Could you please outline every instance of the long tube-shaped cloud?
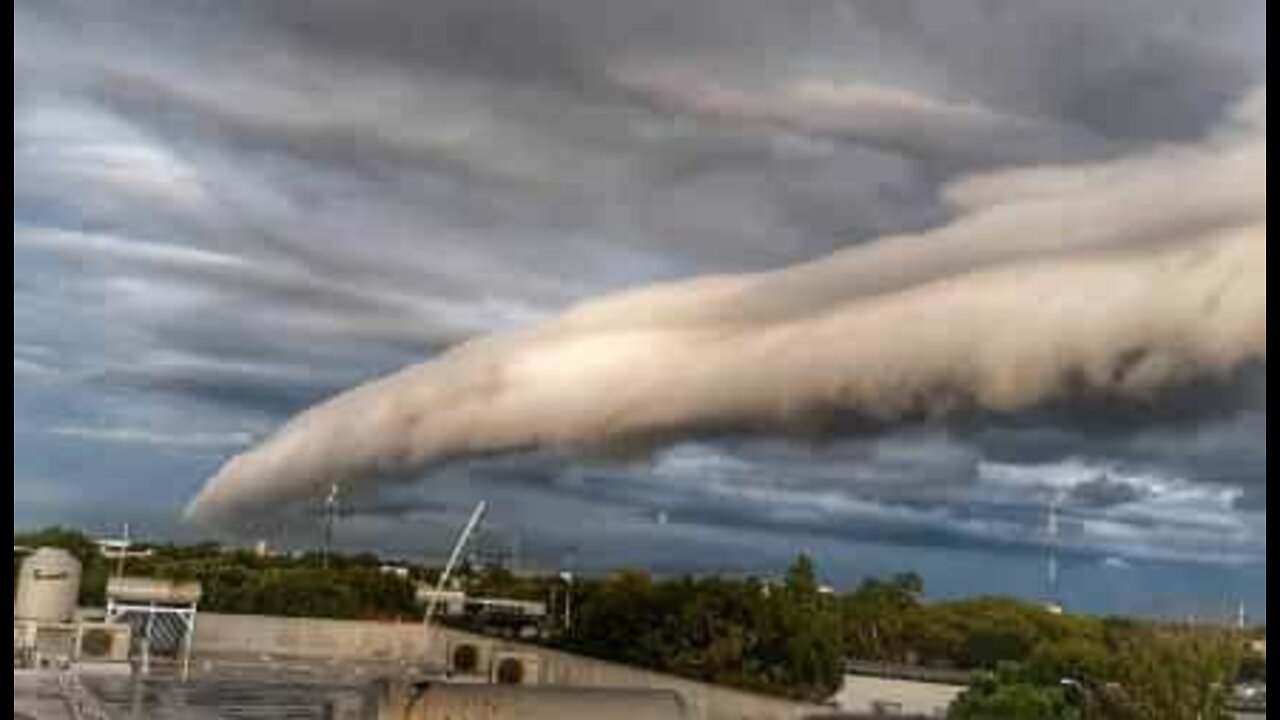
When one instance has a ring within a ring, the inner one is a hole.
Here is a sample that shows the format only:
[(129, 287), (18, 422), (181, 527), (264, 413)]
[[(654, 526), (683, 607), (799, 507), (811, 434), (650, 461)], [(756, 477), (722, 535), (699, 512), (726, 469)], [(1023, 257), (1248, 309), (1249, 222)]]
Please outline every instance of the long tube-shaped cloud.
[(189, 516), (211, 523), (322, 492), (336, 481), (352, 485), (409, 476), (436, 461), (464, 456), (560, 447), (589, 448), (718, 432), (789, 433), (836, 414), (891, 424), (973, 409), (1008, 414), (1071, 398), (1074, 392), (1137, 400), (1202, 377), (1221, 375), (1266, 358), (1266, 101), (1264, 87), (1204, 143), (1091, 166), (1018, 170), (967, 178), (949, 189), (957, 218), (924, 235), (887, 238), (808, 264), (767, 274), (705, 278), (632, 292), (586, 304), (539, 328), (470, 342), (437, 359), (350, 392), (303, 414), (260, 447), (229, 462), (189, 507)]

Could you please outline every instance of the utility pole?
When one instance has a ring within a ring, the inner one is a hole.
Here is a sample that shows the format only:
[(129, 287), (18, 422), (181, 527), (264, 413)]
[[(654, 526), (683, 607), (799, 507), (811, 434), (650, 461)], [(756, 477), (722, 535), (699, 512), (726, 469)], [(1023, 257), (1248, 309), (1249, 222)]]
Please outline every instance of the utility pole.
[(334, 534), (334, 528), (339, 507), (340, 487), (336, 482), (332, 487), (326, 500), (323, 532), (322, 565), (324, 570), (329, 570)]
[(574, 591), (574, 577), (572, 573), (567, 571), (561, 573), (560, 578), (565, 584), (564, 621), (564, 629), (566, 633), (571, 632), (572, 628), (573, 595)]
[(1057, 494), (1050, 502), (1047, 526), (1048, 553), (1046, 587), (1047, 600), (1055, 611), (1063, 607), (1060, 589), (1060, 537), (1061, 533), (1060, 522), (1061, 506), (1066, 499), (1062, 496)]
[(132, 544), (130, 538), (131, 530), (130, 526), (127, 522), (123, 527), (123, 535), (120, 545), (116, 577), (123, 578), (125, 574), (126, 563)]

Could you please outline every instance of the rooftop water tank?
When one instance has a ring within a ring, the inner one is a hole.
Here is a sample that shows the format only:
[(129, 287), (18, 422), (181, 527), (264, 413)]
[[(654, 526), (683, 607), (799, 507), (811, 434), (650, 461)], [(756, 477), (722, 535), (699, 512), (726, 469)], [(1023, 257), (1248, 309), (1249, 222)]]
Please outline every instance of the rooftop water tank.
[(183, 582), (159, 579), (118, 577), (108, 580), (107, 595), (112, 602), (129, 605), (193, 606), (198, 604), (202, 597), (202, 585), (197, 582)]
[(687, 720), (690, 716), (680, 696), (673, 692), (640, 690), (618, 690), (575, 688), (534, 688), (481, 685), (453, 685), (439, 684), (426, 687), (397, 698), (393, 692), (380, 709), (382, 718), (421, 720), (608, 720), (616, 717), (631, 720)]
[(22, 564), (14, 606), (14, 620), (55, 624), (73, 622), (77, 613), (82, 574), (82, 564), (68, 552), (57, 549), (43, 548), (30, 555)]

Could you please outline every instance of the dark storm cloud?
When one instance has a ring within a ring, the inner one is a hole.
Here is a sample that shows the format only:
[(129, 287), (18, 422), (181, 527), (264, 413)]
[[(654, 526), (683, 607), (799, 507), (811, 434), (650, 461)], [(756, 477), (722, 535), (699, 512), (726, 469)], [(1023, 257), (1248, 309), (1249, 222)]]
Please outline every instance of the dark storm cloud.
[[(1125, 409), (1108, 404), (1082, 412), (1080, 407), (1065, 414), (1033, 414), (1012, 425), (1004, 419), (986, 427), (963, 426), (957, 433), (993, 462), (1035, 465), (1067, 458), (1092, 458), (1220, 486), (1244, 488), (1251, 494), (1266, 486), (1266, 424), (1265, 365), (1253, 366), (1229, 378), (1185, 388), (1164, 398)], [(1079, 422), (1092, 417), (1094, 422)]]
[(1141, 489), (1124, 482), (1118, 482), (1107, 476), (1101, 476), (1095, 480), (1084, 483), (1073, 488), (1069, 496), (1069, 501), (1074, 504), (1085, 507), (1102, 509), (1128, 505), (1141, 500), (1143, 496)]
[(309, 377), (299, 369), (296, 376), (249, 368), (198, 366), (160, 366), (156, 367), (136, 367), (111, 369), (97, 375), (94, 380), (106, 389), (135, 390), (169, 394), (181, 400), (192, 400), (207, 404), (225, 405), (277, 417), (296, 412), (320, 398), (329, 397), (348, 383), (338, 378)]
[[(903, 0), (654, 0), (494, 0), (151, 3), (134, 0), (21, 1), (15, 4), (15, 336), (62, 347), (89, 387), (135, 408), (83, 408), (83, 415), (131, 427), (146, 412), (187, 418), (213, 403), (229, 416), (274, 421), (347, 385), (486, 332), (530, 326), (576, 301), (623, 287), (699, 274), (773, 269), (885, 235), (937, 227), (957, 212), (941, 194), (953, 173), (1023, 162), (1069, 163), (1200, 138), (1252, 86), (1265, 83), (1265, 1), (961, 0), (944, 3)], [(1259, 391), (1218, 383), (1169, 402), (1121, 407), (1101, 403), (1057, 408), (993, 427), (985, 417), (952, 428), (895, 432), (888, 441), (791, 447), (723, 440), (746, 494), (699, 492), (693, 479), (713, 471), (692, 462), (672, 479), (643, 468), (586, 479), (561, 458), (488, 468), (478, 474), (489, 487), (522, 488), (542, 527), (581, 510), (641, 518), (625, 537), (644, 547), (659, 512), (705, 542), (732, 529), (791, 535), (813, 530), (849, 541), (881, 539), (910, 546), (1035, 547), (1058, 464), (1081, 457), (1068, 486), (1111, 472), (1120, 484), (1148, 479), (1245, 490), (1231, 505), (1265, 514), (1265, 371)], [(1168, 516), (1117, 519), (1120, 528), (1141, 528), (1156, 546), (1195, 509), (1193, 502)], [(988, 463), (1030, 468), (1028, 485), (1005, 490), (983, 476)], [(685, 100), (708, 88), (727, 88), (750, 104), (707, 109)], [(21, 230), (63, 231), (66, 242), (20, 247)], [(1096, 518), (1151, 498), (1144, 486), (1136, 503), (1080, 503)], [(832, 517), (808, 511), (815, 497), (849, 509)], [(1265, 556), (1265, 519), (1260, 539), (1223, 544)], [(46, 361), (15, 351), (15, 377)], [(636, 79), (679, 80), (676, 98)], [(1101, 548), (1129, 541), (1094, 537), (1083, 546)], [(428, 498), (421, 511), (438, 517), (441, 506)]]
[(1265, 472), (1262, 484), (1256, 484), (1250, 485), (1249, 490), (1239, 498), (1236, 505), (1237, 509), (1243, 512), (1258, 514), (1265, 516), (1267, 508), (1267, 487), (1265, 483)]
[[(222, 154), (295, 154), (311, 160), (292, 168), (291, 177), (306, 178), (338, 167), (370, 177), (307, 190), (307, 181), (228, 177), (226, 183), (265, 182), (276, 192), (294, 184), (293, 204), (314, 204), (337, 192), (396, 198), (422, 206), (421, 188), (406, 187), (410, 167), (459, 190), (425, 198), (434, 218), (463, 214), (445, 226), (520, 254), (516, 239), (541, 226), (557, 233), (613, 234), (615, 247), (640, 242), (670, 258), (635, 280), (700, 270), (763, 267), (824, 252), (856, 239), (937, 221), (942, 210), (931, 198), (936, 182), (890, 151), (830, 151), (804, 137), (793, 139), (802, 154), (817, 151), (818, 157), (779, 163), (777, 133), (681, 118), (609, 87), (608, 74), (620, 64), (656, 59), (753, 76), (771, 55), (806, 59), (778, 66), (795, 75), (811, 66), (927, 95), (941, 83), (956, 97), (1004, 98), (982, 85), (1027, 86), (1051, 94), (1057, 87), (1024, 69), (1033, 64), (1098, 65), (1104, 69), (1165, 62), (1135, 49), (1125, 64), (1100, 52), (1124, 38), (1169, 37), (1168, 46), (1196, 63), (1201, 43), (1178, 42), (1188, 32), (1187, 3), (1158, 9), (1128, 2), (1124, 13), (1098, 2), (1065, 11), (1044, 3), (1020, 5), (963, 2), (943, 11), (920, 4), (889, 14), (879, 4), (808, 2), (783, 8), (771, 3), (593, 3), (563, 0), (532, 3), (486, 2), (388, 3), (381, 9), (335, 2), (304, 7), (251, 3), (154, 8), (142, 2), (15, 7), (28, 36), (54, 40), (76, 14), (88, 15), (71, 50), (52, 58), (23, 42), (14, 57), (34, 55), (49, 72), (132, 118), (161, 129), (175, 146)], [(257, 253), (270, 246), (327, 273), (354, 273), (368, 258), (321, 238), (352, 230), (321, 223), (307, 240), (272, 237), (310, 215), (298, 207), (287, 217), (262, 219), (273, 231), (249, 234)], [(1069, 62), (1022, 37), (1068, 19), (1081, 48)], [(498, 124), (474, 143), (431, 143), (434, 127), (486, 122)], [(252, 219), (251, 197), (229, 197), (217, 186), (217, 216)], [(498, 140), (499, 152), (532, 154), (534, 163), (524, 170), (487, 154), (477, 143)], [(370, 277), (421, 276), (425, 268), (373, 263), (362, 273)], [(1213, 25), (1229, 25), (1254, 7), (1242, 2), (1218, 10)], [(547, 143), (572, 148), (573, 159), (536, 155)], [(126, 40), (134, 32), (152, 38), (151, 53), (136, 52)], [(859, 48), (879, 48), (882, 34), (901, 42), (888, 57)], [(998, 42), (1001, 73), (990, 73), (987, 42)], [(948, 78), (917, 77), (922, 66), (951, 68)], [(233, 70), (243, 57), (255, 57), (256, 78)], [(1223, 104), (1206, 92), (1205, 112), (1217, 115)], [(564, 188), (529, 187), (552, 177)], [(1014, 105), (1009, 114), (1048, 115)], [(247, 228), (232, 226), (223, 233), (241, 237)], [(671, 176), (688, 178), (663, 190)]]
[(663, 0), (642, 4), (572, 0), (540, 0), (516, 4), (494, 0), (450, 0), (429, 5), (393, 0), (359, 8), (340, 2), (323, 2), (305, 7), (255, 3), (242, 5), (301, 46), (320, 47), (359, 58), (510, 80), (520, 83), (547, 81), (602, 93), (603, 68), (618, 57), (701, 59), (720, 73), (764, 77), (821, 62), (840, 68), (867, 64), (873, 77), (959, 83), (994, 101), (1018, 101), (1043, 115), (1079, 117), (1106, 131), (1138, 136), (1191, 136), (1216, 121), (1216, 109), (1241, 94), (1256, 78), (1258, 57), (1265, 57), (1265, 37), (1258, 34), (1258, 20), (1265, 28), (1265, 3), (1248, 0), (1207, 5), (1189, 0), (1155, 3), (1132, 0), (1091, 0), (1065, 5), (1047, 0), (961, 0), (944, 6), (912, 0), (808, 0), (780, 5), (760, 0)]
[[(965, 549), (1012, 557), (1043, 555), (1055, 543), (1064, 556), (1097, 561), (1110, 556), (1202, 562), (1257, 557), (1262, 536), (1241, 537), (1226, 494), (1159, 473), (1136, 474), (1122, 467), (1070, 463), (1056, 466), (975, 466), (974, 451), (939, 434), (912, 438), (835, 444), (819, 450), (801, 445), (756, 442), (681, 447), (664, 453), (652, 464), (584, 466), (569, 455), (537, 454), (452, 462), (429, 471), (430, 485), (408, 484), (384, 488), (377, 500), (355, 500), (353, 507), (375, 506), (372, 517), (422, 517), (440, 514), (442, 501), (460, 516), (479, 498), (495, 500), (500, 521), (511, 532), (537, 538), (562, 520), (566, 507), (575, 507), (572, 517), (626, 518), (638, 540), (699, 531), (811, 537), (842, 543), (932, 549)], [(1062, 501), (1061, 537), (1055, 542), (1047, 536), (1049, 506)]]
[[(1056, 419), (1059, 424), (1071, 424), (1089, 434), (1103, 436), (1146, 431), (1156, 428), (1198, 427), (1214, 421), (1229, 421), (1260, 408), (1265, 412), (1265, 387), (1266, 363), (1265, 359), (1245, 364), (1229, 372), (1192, 378), (1151, 396), (1135, 400), (1102, 396), (1088, 390), (1090, 381), (1084, 378), (1076, 380), (1082, 389), (1063, 402), (1050, 404), (1043, 409), (1027, 413), (1017, 421), (1034, 426), (1038, 421)], [(1136, 351), (1114, 367), (1113, 372), (1119, 378), (1139, 368), (1148, 360), (1148, 350)]]

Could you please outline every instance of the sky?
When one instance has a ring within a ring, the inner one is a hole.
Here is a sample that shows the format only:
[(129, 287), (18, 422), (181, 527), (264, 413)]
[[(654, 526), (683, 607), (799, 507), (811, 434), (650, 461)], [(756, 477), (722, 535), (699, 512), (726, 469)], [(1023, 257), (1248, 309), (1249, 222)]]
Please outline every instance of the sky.
[[(1265, 0), (948, 0), (663, 0), (245, 1), (19, 0), (14, 6), (14, 529), (60, 523), (108, 533), (125, 522), (154, 537), (317, 543), (316, 514), (332, 476), (353, 481), (337, 536), (343, 547), (438, 558), (475, 501), (493, 503), (487, 534), (535, 567), (769, 574), (808, 551), (840, 588), (872, 575), (919, 571), (936, 597), (1005, 593), (1043, 600), (1050, 545), (1063, 557), (1063, 601), (1074, 610), (1165, 615), (1232, 613), (1240, 601), (1266, 621)], [(205, 526), (183, 519), (189, 502), (214, 490), (237, 521)], [(336, 394), (426, 361), (412, 369), (280, 426)], [(1049, 507), (1059, 507), (1060, 537), (1049, 538)]]

